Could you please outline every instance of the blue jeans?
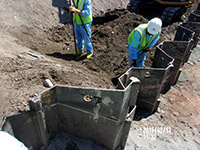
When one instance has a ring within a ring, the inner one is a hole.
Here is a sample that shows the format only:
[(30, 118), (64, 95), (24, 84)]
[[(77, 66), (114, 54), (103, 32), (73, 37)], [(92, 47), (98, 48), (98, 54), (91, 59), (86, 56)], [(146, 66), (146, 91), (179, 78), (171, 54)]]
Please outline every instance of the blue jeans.
[(84, 43), (85, 45), (87, 54), (89, 54), (93, 53), (93, 47), (90, 39), (91, 35), (91, 28), (90, 28), (92, 23), (93, 22), (91, 22), (87, 24), (85, 24), (85, 26), (90, 37), (89, 38), (85, 30), (83, 25), (77, 25), (74, 21), (74, 30), (77, 41), (76, 46), (77, 44), (78, 49), (83, 50), (84, 48)]
[[(146, 56), (148, 53), (149, 52), (144, 53), (144, 55), (143, 52), (143, 50), (141, 50), (137, 52), (137, 59), (142, 55), (143, 53), (143, 56), (139, 59), (136, 65), (136, 67), (144, 67), (144, 63), (146, 58)], [(132, 49), (131, 49), (129, 44), (128, 43), (128, 48), (129, 54), (131, 50), (134, 50)], [(131, 67), (132, 60), (130, 60), (129, 66)]]

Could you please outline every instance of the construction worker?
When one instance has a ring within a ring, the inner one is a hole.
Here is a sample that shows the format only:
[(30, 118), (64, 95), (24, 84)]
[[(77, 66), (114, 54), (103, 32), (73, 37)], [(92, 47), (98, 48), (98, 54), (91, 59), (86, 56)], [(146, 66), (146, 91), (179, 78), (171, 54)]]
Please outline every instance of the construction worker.
[(156, 44), (159, 39), (160, 33), (161, 33), (162, 23), (161, 19), (160, 19), (156, 17), (156, 18), (151, 19), (147, 24), (142, 24), (135, 28), (130, 34), (128, 38), (128, 51), (130, 64), (130, 67), (144, 67), (144, 63), (146, 56), (152, 47)]
[(70, 6), (69, 9), (70, 12), (74, 12), (73, 20), (74, 24), (74, 30), (77, 41), (76, 46), (77, 44), (77, 54), (75, 53), (74, 55), (81, 55), (83, 52), (84, 46), (84, 42), (85, 44), (87, 55), (87, 59), (89, 59), (93, 54), (93, 47), (90, 39), (91, 35), (92, 14), (92, 11), (91, 0), (75, 0), (73, 1), (75, 6)]

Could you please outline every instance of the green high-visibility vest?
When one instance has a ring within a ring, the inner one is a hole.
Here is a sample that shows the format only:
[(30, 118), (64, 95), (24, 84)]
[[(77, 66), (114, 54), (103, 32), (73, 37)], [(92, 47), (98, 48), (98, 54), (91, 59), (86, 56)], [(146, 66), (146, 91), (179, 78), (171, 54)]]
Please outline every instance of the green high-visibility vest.
[[(80, 17), (82, 18), (84, 24), (90, 23), (92, 20), (92, 11), (91, 14), (89, 16), (85, 17), (84, 17), (81, 15), (74, 13), (73, 20), (73, 22), (77, 21), (75, 22), (79, 25), (83, 25), (82, 24)], [(81, 12), (83, 9), (83, 8), (85, 0), (79, 0), (78, 6), (77, 4), (78, 0), (74, 0), (75, 6), (77, 6), (77, 10), (78, 8)]]
[(156, 39), (159, 34), (159, 31), (156, 35), (152, 35), (152, 36), (149, 42), (147, 44), (147, 34), (146, 32), (147, 28), (147, 24), (142, 24), (140, 25), (131, 32), (128, 38), (128, 42), (130, 45), (132, 41), (134, 36), (134, 32), (137, 31), (140, 33), (141, 37), (140, 43), (138, 48), (138, 52), (139, 51), (148, 47), (154, 39)]

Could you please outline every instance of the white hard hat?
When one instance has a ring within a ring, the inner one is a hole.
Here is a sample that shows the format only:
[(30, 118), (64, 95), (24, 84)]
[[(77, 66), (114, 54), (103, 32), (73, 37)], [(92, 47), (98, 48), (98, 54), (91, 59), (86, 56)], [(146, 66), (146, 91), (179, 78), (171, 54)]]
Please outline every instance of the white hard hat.
[(151, 19), (148, 23), (147, 30), (150, 34), (155, 35), (159, 32), (161, 31), (162, 23), (161, 19), (160, 19), (156, 17), (156, 18)]

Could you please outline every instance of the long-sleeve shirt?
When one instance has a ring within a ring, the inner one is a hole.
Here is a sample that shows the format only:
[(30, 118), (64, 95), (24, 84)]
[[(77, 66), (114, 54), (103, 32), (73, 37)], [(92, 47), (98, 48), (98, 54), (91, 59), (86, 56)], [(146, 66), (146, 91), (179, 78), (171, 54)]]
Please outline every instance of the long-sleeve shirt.
[(89, 16), (92, 12), (92, 9), (91, 0), (85, 0), (82, 12), (82, 16), (85, 17)]
[[(135, 60), (133, 59), (137, 60), (138, 56), (138, 48), (140, 43), (141, 35), (139, 32), (139, 31), (136, 30), (134, 33), (133, 39), (130, 45), (128, 46), (130, 47), (129, 54), (129, 60)], [(159, 34), (151, 43), (148, 47), (148, 48), (152, 48), (157, 42), (159, 39), (160, 32)], [(152, 36), (153, 35), (148, 35), (147, 33), (147, 43), (149, 42)], [(139, 54), (141, 53), (140, 51)]]

